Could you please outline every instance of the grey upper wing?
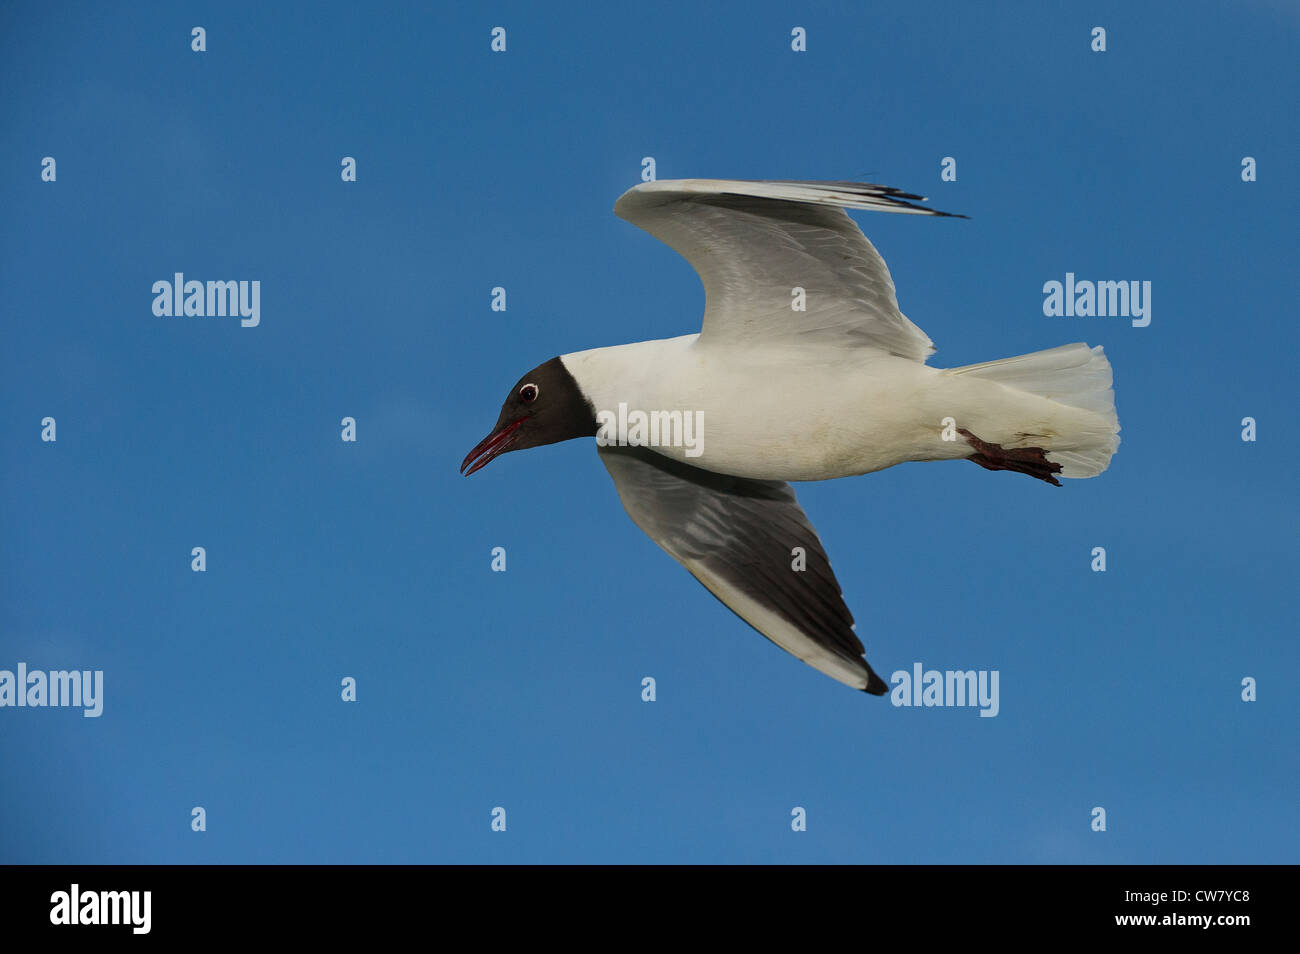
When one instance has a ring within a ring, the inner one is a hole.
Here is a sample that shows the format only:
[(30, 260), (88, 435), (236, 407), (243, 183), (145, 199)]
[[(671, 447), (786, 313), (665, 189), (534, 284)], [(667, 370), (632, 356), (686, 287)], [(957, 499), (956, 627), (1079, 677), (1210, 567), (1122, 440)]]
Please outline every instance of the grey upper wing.
[[(598, 451), (616, 486), (622, 504), (633, 521), (663, 549), (687, 568), (710, 592), (771, 641), (836, 680), (876, 695), (889, 689), (863, 658), (864, 648), (853, 629), (853, 620), (819, 539), (787, 483), (747, 479), (715, 474), (666, 457), (647, 448), (603, 446)], [(806, 569), (793, 569), (794, 547), (803, 548)]]
[[(616, 214), (647, 231), (683, 255), (697, 271), (707, 291), (701, 343), (745, 344), (776, 341), (842, 347), (867, 347), (923, 362), (935, 349), (927, 335), (900, 312), (892, 280), (884, 260), (845, 211), (844, 207), (914, 214), (949, 215), (914, 203), (922, 198), (893, 188), (863, 183), (719, 180), (690, 179), (646, 182), (627, 191), (615, 205)], [(803, 288), (805, 311), (792, 310), (792, 290)]]

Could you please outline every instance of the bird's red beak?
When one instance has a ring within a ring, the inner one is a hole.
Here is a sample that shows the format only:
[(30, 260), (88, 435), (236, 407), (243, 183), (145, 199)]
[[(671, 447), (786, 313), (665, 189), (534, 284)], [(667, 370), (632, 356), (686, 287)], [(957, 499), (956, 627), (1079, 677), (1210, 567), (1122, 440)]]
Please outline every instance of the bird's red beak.
[(517, 431), (528, 418), (522, 417), (495, 430), (474, 447), (465, 458), (460, 467), (462, 474), (467, 476), (476, 472), (502, 453), (517, 439)]

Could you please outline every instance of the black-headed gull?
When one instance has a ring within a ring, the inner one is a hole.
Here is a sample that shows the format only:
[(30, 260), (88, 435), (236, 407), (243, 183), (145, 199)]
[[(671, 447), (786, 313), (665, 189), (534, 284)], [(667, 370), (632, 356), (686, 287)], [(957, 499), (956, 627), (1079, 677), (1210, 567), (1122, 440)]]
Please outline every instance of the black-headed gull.
[(923, 363), (934, 350), (930, 338), (900, 312), (887, 265), (844, 208), (942, 216), (948, 214), (915, 204), (924, 198), (880, 185), (844, 182), (692, 180), (646, 182), (624, 193), (614, 212), (673, 247), (697, 270), (707, 293), (701, 333), (564, 354), (532, 369), (512, 387), (492, 432), (467, 455), (460, 470), (471, 474), (504, 452), (592, 435), (630, 518), (720, 600), (771, 641), (841, 683), (878, 695), (889, 688), (867, 663), (829, 560), (787, 481), (823, 480), (864, 474), (908, 461), (969, 459), (988, 469), (1018, 471), (1059, 486), (1057, 477), (1086, 478), (1104, 472), (1119, 443), (1111, 370), (1102, 349), (1080, 343), (966, 367), (939, 370)]

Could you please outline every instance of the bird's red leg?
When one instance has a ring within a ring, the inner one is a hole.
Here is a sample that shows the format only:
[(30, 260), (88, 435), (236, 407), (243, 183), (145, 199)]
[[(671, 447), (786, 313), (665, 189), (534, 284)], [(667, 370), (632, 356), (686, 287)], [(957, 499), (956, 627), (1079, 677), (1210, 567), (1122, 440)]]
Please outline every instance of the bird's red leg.
[(975, 453), (966, 458), (989, 470), (1007, 470), (1025, 474), (1058, 486), (1062, 485), (1053, 475), (1061, 472), (1062, 464), (1047, 461), (1044, 449), (1040, 447), (1030, 447), (1007, 449), (998, 444), (985, 442), (967, 430), (958, 428), (958, 432), (969, 442)]

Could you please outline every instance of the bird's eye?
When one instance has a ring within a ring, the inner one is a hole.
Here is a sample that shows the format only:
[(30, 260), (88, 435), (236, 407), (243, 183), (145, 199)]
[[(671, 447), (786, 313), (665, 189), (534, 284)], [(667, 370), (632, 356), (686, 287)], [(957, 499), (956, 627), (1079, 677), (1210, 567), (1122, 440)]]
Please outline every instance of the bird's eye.
[(519, 396), (522, 401), (526, 403), (531, 403), (538, 397), (539, 389), (535, 384), (529, 383), (521, 387), (519, 391)]

